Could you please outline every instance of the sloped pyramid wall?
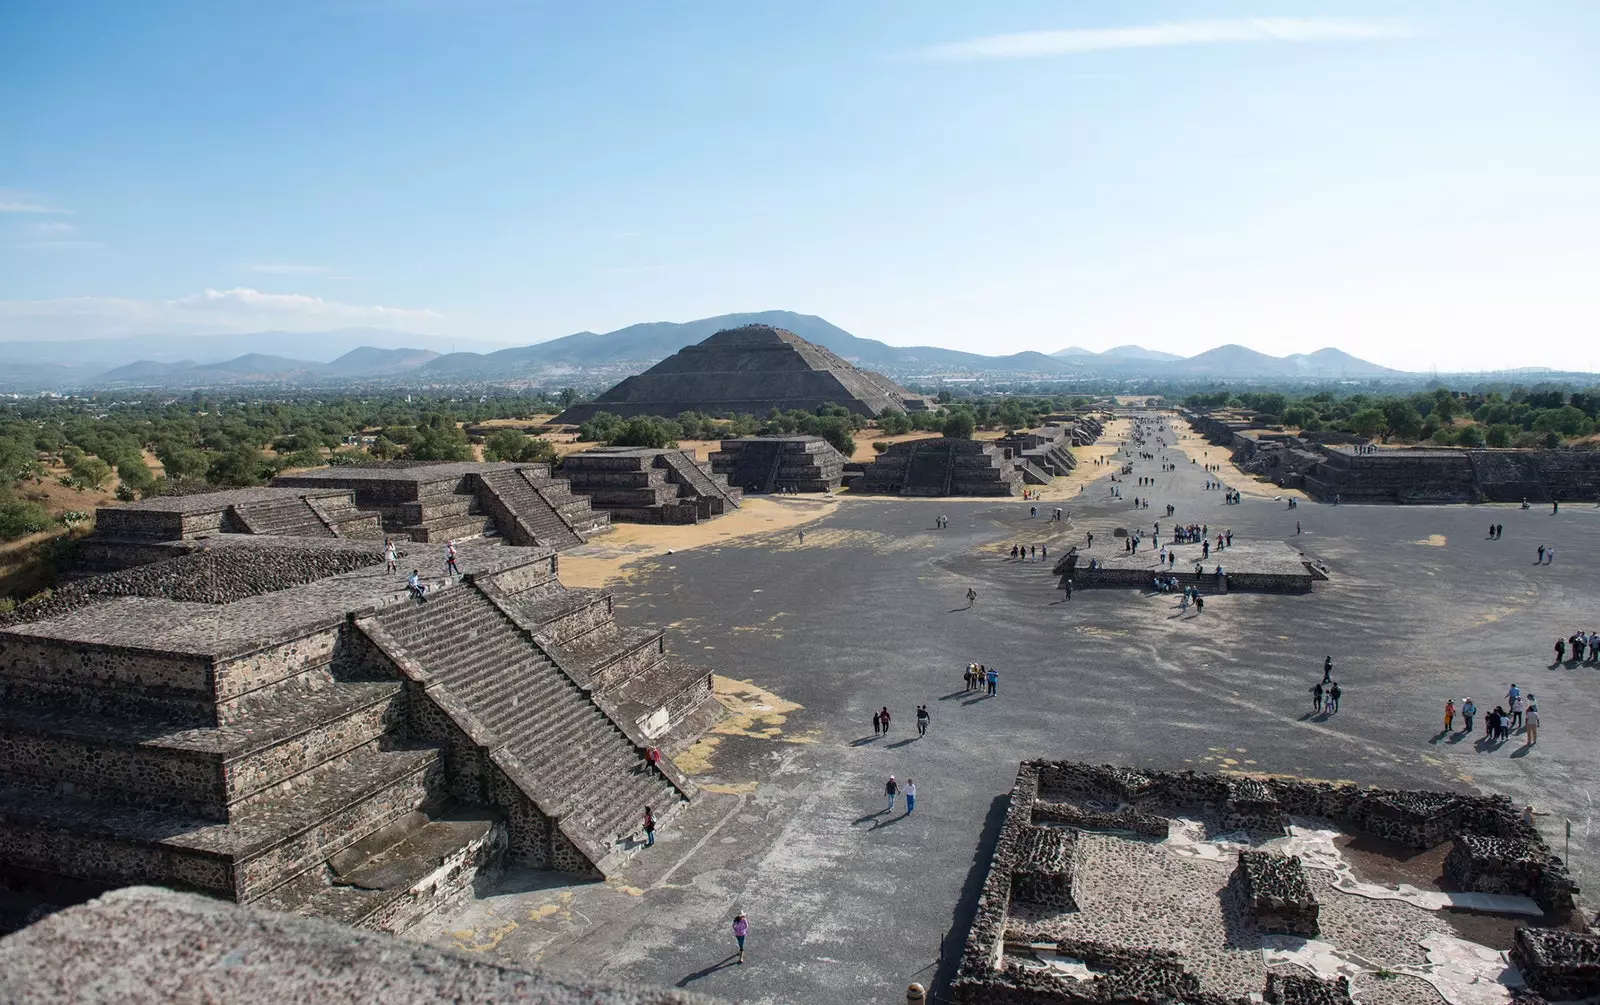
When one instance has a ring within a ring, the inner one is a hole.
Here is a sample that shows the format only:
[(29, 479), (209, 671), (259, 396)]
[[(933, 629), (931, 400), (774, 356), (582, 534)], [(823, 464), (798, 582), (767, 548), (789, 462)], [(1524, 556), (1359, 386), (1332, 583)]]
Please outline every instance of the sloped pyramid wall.
[(693, 346), (689, 346), (641, 374), (627, 378), (592, 402), (571, 407), (555, 420), (564, 423), (582, 423), (601, 410), (622, 416), (647, 415), (675, 416), (686, 409), (716, 415), (752, 414), (763, 415), (773, 409), (813, 411), (824, 404), (838, 404), (857, 414), (876, 416), (886, 409), (904, 411), (907, 401), (917, 397), (884, 376), (855, 368), (844, 359), (785, 330), (760, 324), (721, 331)]

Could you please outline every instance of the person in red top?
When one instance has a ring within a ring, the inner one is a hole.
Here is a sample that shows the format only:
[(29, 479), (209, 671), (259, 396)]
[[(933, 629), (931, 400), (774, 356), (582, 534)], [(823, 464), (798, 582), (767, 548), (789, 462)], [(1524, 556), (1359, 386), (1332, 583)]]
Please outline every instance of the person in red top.
[(653, 814), (653, 809), (647, 806), (645, 810), (643, 826), (646, 836), (646, 847), (651, 847), (654, 843), (654, 835), (656, 827), (656, 823)]

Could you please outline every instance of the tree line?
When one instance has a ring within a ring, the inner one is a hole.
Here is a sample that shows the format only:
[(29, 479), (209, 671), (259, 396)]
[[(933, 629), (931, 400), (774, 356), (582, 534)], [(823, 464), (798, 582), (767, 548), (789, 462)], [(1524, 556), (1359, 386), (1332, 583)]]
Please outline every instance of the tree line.
[(1408, 395), (1384, 396), (1360, 394), (1341, 396), (1327, 390), (1296, 398), (1280, 392), (1233, 392), (1225, 390), (1187, 395), (1183, 403), (1196, 410), (1245, 409), (1262, 425), (1281, 425), (1307, 432), (1342, 432), (1366, 439), (1473, 447), (1555, 447), (1594, 436), (1600, 415), (1600, 388), (1571, 392), (1562, 389), (1456, 392), (1442, 387)]

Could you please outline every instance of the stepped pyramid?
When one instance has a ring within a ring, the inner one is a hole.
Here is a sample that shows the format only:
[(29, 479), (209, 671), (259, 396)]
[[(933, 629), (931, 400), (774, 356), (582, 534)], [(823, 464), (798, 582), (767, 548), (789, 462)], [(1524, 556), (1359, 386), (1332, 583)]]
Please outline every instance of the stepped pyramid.
[[(555, 546), (517, 547), (475, 539), (461, 544), (462, 577), (433, 578), (421, 602), (405, 593), (403, 572), (386, 572), (379, 541), (228, 533), (208, 537), (204, 549), (75, 583), (70, 593), (0, 621), (0, 933), (50, 909), (129, 884), (155, 884), (396, 933), (474, 893), (507, 864), (609, 877), (637, 850), (636, 834), (646, 805), (664, 827), (695, 793), (694, 785), (653, 748), (691, 738), (719, 715), (706, 670), (668, 660), (662, 631), (616, 625), (609, 592), (566, 588), (558, 579)], [(229, 497), (228, 506), (263, 516), (300, 498), (278, 491)], [(196, 499), (183, 516), (216, 523), (232, 510)], [(427, 546), (406, 542), (400, 559), (410, 565)]]
[(560, 423), (580, 423), (603, 411), (622, 416), (653, 415), (672, 417), (689, 410), (715, 415), (766, 415), (771, 409), (813, 411), (825, 404), (838, 404), (857, 414), (875, 416), (883, 412), (926, 409), (927, 401), (881, 375), (857, 368), (835, 354), (787, 330), (765, 325), (749, 325), (717, 332), (698, 344), (686, 347), (641, 374), (626, 378), (591, 402), (573, 406), (553, 420)]

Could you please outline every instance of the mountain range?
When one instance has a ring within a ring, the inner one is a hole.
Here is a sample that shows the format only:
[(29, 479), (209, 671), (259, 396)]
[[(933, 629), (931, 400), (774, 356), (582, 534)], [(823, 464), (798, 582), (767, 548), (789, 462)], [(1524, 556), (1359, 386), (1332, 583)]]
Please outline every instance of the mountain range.
[[(1277, 358), (1237, 345), (1224, 345), (1188, 358), (1127, 344), (1098, 353), (1072, 346), (1050, 354), (1031, 352), (991, 356), (929, 346), (895, 346), (851, 334), (820, 317), (783, 310), (723, 315), (680, 323), (651, 321), (604, 333), (586, 331), (530, 345), (484, 351), (441, 352), (404, 346), (405, 334), (364, 328), (323, 333), (266, 333), (211, 338), (150, 336), (74, 342), (0, 342), (0, 389), (17, 390), (99, 387), (187, 387), (257, 383), (321, 385), (368, 381), (411, 386), (587, 377), (613, 379), (638, 371), (720, 330), (747, 324), (768, 324), (788, 329), (860, 366), (906, 380), (970, 376), (1021, 378), (1125, 377), (1363, 379), (1405, 376), (1331, 347)], [(301, 357), (317, 355), (347, 349), (327, 363)], [(248, 351), (223, 358), (227, 348)]]

